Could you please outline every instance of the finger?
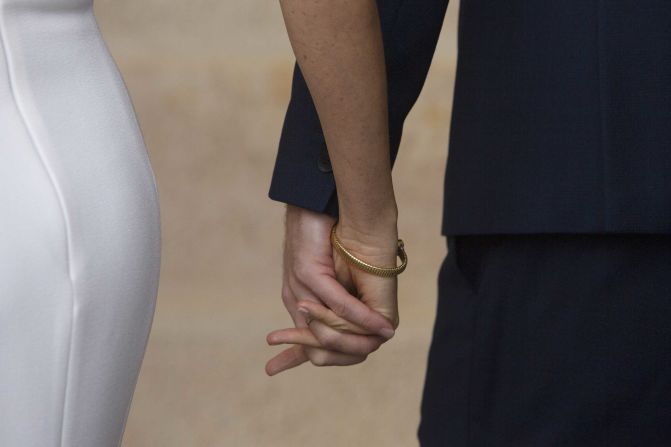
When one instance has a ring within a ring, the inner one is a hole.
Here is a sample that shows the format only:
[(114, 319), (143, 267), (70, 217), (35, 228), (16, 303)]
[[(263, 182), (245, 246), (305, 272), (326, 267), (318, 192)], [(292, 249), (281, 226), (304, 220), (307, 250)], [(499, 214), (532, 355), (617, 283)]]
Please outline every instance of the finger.
[(297, 302), (297, 307), (299, 312), (305, 310), (311, 319), (316, 319), (338, 331), (347, 331), (353, 333), (365, 335), (372, 333), (368, 330), (346, 320), (338, 316), (330, 309), (320, 303), (304, 299)]
[(323, 348), (330, 351), (353, 355), (368, 355), (378, 349), (385, 340), (385, 339), (377, 335), (360, 335), (340, 332), (332, 328), (318, 320), (313, 320), (310, 325), (310, 329)]
[(355, 364), (363, 362), (368, 357), (365, 355), (352, 355), (341, 353), (319, 348), (305, 348), (308, 357), (312, 364), (316, 366), (343, 366)]
[(308, 360), (307, 354), (304, 350), (302, 345), (295, 345), (281, 352), (272, 358), (266, 363), (265, 368), (266, 373), (270, 376), (276, 375), (281, 372), (298, 366)]
[(321, 303), (318, 297), (317, 298), (311, 290), (301, 283), (293, 283), (290, 280), (287, 285), (283, 289), (282, 295), (285, 306), (292, 318), (295, 326), (298, 327), (300, 322), (304, 322), (304, 315), (297, 312), (298, 301), (304, 301), (309, 300), (317, 303)]
[(276, 345), (285, 343), (300, 344), (312, 347), (318, 348), (322, 346), (311, 330), (306, 327), (301, 328), (290, 328), (277, 330), (268, 334), (267, 339), (268, 344), (272, 345)]
[(392, 338), (394, 331), (392, 323), (385, 317), (372, 309), (355, 297), (349, 294), (345, 289), (335, 278), (323, 274), (315, 283), (312, 287), (313, 291), (321, 301), (333, 310), (335, 314), (373, 333), (381, 335), (386, 339)]
[(296, 304), (297, 300), (296, 295), (286, 282), (282, 284), (281, 298), (285, 307), (288, 311), (293, 321), (294, 325), (298, 325), (296, 309)]

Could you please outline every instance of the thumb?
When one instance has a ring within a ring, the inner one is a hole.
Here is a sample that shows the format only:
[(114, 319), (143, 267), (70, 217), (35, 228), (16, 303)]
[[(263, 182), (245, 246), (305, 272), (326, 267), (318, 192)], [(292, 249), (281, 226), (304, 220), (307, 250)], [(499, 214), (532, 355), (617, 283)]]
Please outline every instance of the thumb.
[(362, 271), (352, 271), (353, 281), (358, 292), (359, 299), (370, 308), (384, 317), (391, 323), (394, 328), (398, 327), (399, 319), (397, 292), (397, 286), (398, 282), (396, 277), (387, 278), (378, 276)]

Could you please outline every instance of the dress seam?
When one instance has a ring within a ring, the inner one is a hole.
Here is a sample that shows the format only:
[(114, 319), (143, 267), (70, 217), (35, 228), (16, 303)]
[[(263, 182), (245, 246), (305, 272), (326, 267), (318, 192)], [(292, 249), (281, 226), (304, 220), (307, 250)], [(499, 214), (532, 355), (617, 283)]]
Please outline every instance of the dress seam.
[(64, 427), (71, 368), (73, 336), (76, 307), (75, 281), (73, 275), (71, 254), (72, 248), (71, 227), (66, 210), (65, 201), (55, 175), (50, 168), (38, 143), (38, 139), (22, 106), (16, 86), (6, 31), (4, 14), (6, 7), (2, 7), (0, 11), (0, 44), (4, 50), (4, 57), (6, 65), (9, 91), (20, 119), (27, 133), (36, 155), (46, 174), (56, 196), (63, 219), (65, 230), (65, 247), (67, 270), (71, 293), (71, 309), (67, 361), (65, 375), (65, 386), (63, 394), (63, 403), (60, 430), (60, 446), (64, 446)]

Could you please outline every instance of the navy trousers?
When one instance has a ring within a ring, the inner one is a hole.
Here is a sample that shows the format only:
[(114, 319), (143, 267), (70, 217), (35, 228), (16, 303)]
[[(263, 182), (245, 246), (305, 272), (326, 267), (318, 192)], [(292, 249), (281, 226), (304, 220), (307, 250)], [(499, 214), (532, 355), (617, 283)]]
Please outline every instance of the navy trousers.
[(637, 234), (508, 234), (447, 236), (448, 253), (440, 268), (438, 280), (439, 294), (421, 405), (421, 421), (416, 434), (422, 447), (559, 447), (600, 447), (671, 446), (671, 235)]

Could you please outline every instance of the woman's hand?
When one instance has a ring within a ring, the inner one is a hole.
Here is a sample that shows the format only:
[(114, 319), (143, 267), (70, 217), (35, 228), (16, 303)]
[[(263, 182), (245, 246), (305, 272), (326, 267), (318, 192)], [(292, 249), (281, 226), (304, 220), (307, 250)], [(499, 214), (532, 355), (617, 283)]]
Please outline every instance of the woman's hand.
[[(340, 216), (337, 233), (343, 244), (357, 256), (375, 265), (387, 266), (396, 265), (396, 207), (391, 171), (388, 118), (387, 83), (383, 42), (376, 0), (355, 1), (316, 0), (308, 2), (300, 0), (280, 0), (290, 41), (317, 112), (333, 169)], [(334, 220), (327, 216), (308, 212), (292, 213), (288, 207), (285, 254), (283, 299), (297, 327), (273, 332), (268, 335), (268, 343), (297, 343), (268, 362), (265, 369), (271, 375), (309, 360), (315, 365), (344, 365), (361, 362), (391, 336), (398, 323), (396, 295), (397, 278), (382, 278), (355, 269), (334, 252), (330, 242), (330, 231)], [(297, 312), (297, 301), (305, 301), (306, 309), (313, 312), (316, 319), (307, 327), (305, 317)], [(385, 338), (384, 328), (390, 332)], [(362, 330), (372, 335), (361, 335)], [(291, 214), (298, 219), (290, 221)]]
[[(344, 247), (356, 257), (372, 265), (384, 267), (393, 267), (397, 265), (398, 235), (395, 214), (393, 217), (386, 220), (381, 217), (374, 223), (367, 224), (365, 228), (357, 228), (349, 222), (345, 216), (341, 216), (336, 228), (336, 235)], [(356, 296), (367, 305), (387, 318), (397, 329), (399, 322), (397, 295), (397, 277), (381, 277), (364, 271), (348, 263), (345, 258), (333, 247), (333, 255), (337, 279), (352, 295)]]
[[(334, 252), (330, 242), (330, 231), (335, 220), (329, 216), (289, 205), (287, 209), (283, 276), (282, 299), (297, 327), (270, 332), (267, 337), (268, 344), (292, 343), (296, 345), (271, 358), (266, 365), (266, 373), (272, 375), (299, 365), (308, 360), (318, 366), (355, 364), (363, 361), (385, 341), (390, 337), (380, 336), (385, 329), (392, 331), (399, 325), (396, 298), (396, 279), (377, 277), (361, 271), (356, 271)], [(373, 239), (359, 234), (344, 225), (342, 234), (338, 225), (337, 236), (355, 255), (374, 263), (390, 259), (388, 248), (382, 249), (371, 246)], [(298, 311), (298, 304), (312, 314), (313, 320), (308, 327), (305, 315)], [(353, 236), (365, 240), (366, 244), (355, 246)], [(394, 248), (393, 263), (396, 257)]]

